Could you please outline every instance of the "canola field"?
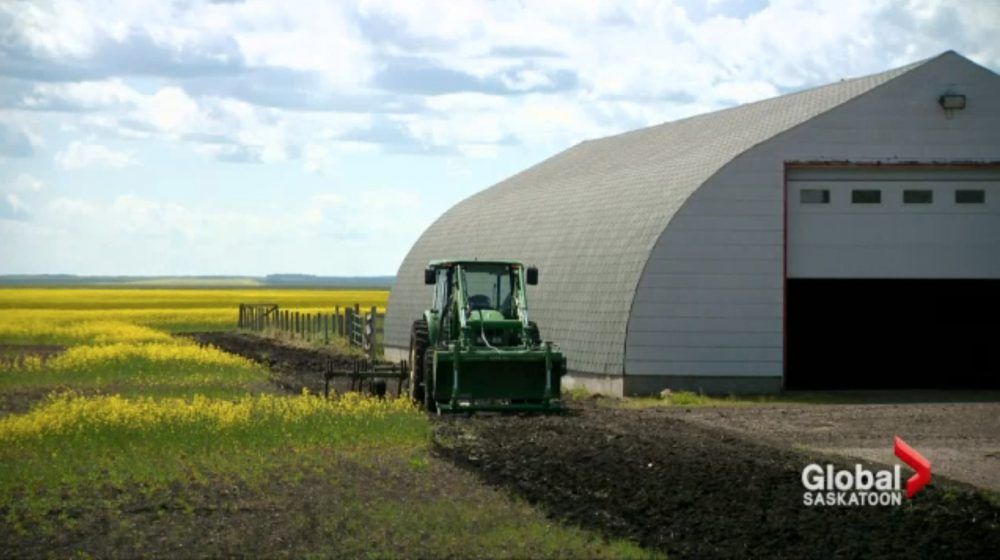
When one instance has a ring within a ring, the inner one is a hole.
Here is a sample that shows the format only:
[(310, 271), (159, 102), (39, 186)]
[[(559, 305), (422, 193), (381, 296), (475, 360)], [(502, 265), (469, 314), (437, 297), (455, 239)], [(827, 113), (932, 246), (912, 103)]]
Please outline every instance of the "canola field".
[(342, 308), (358, 304), (365, 309), (375, 306), (384, 313), (389, 293), (383, 290), (189, 289), (0, 288), (0, 343), (77, 344), (81, 343), (146, 342), (169, 338), (169, 333), (232, 329), (236, 325), (238, 304), (243, 303), (274, 303), (285, 309), (307, 313), (331, 312), (338, 306)]
[(381, 400), (352, 393), (327, 398), (281, 392), (262, 365), (178, 335), (185, 332), (235, 329), (238, 303), (277, 303), (281, 308), (313, 313), (353, 305), (386, 307), (386, 291), (298, 290), (0, 288), (0, 535), (0, 557), (148, 557), (289, 556), (295, 557), (556, 556), (645, 556), (645, 552), (626, 542), (609, 542), (589, 533), (555, 524), (529, 506), (503, 496), (430, 457), (432, 427), (427, 417), (407, 400)]
[[(267, 301), (298, 310), (330, 309), (357, 303), (384, 307), (387, 295), (385, 291), (76, 289), (1, 289), (0, 306), (0, 504), (15, 527), (73, 502), (77, 492), (96, 488), (151, 487), (185, 479), (227, 475), (249, 476), (268, 462), (267, 453), (286, 453), (290, 447), (301, 451), (317, 445), (338, 446), (355, 444), (362, 439), (374, 446), (424, 443), (427, 433), (426, 423), (409, 403), (401, 400), (380, 401), (351, 394), (333, 400), (276, 394), (263, 367), (243, 358), (174, 335), (187, 330), (232, 329), (239, 302)], [(35, 354), (41, 344), (57, 350)]]

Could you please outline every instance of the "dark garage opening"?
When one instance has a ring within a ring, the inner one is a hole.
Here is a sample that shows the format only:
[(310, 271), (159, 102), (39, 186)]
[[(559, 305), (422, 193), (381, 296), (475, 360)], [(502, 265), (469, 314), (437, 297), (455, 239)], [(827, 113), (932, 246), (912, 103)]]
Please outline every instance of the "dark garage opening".
[(816, 389), (1000, 389), (1000, 280), (788, 279), (786, 289), (787, 314), (786, 331), (786, 388), (795, 390)]

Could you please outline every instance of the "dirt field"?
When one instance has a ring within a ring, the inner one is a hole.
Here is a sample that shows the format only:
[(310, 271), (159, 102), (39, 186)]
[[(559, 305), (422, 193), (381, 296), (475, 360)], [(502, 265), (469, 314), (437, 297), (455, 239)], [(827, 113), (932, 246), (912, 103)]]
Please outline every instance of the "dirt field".
[[(508, 489), (545, 509), (557, 519), (612, 535), (636, 539), (640, 544), (679, 557), (991, 557), (1000, 546), (1000, 506), (971, 487), (938, 478), (915, 499), (897, 507), (850, 507), (810, 508), (802, 505), (801, 469), (810, 462), (831, 462), (830, 458), (737, 433), (683, 420), (675, 412), (660, 409), (626, 410), (592, 407), (579, 408), (564, 416), (444, 418), (437, 427), (438, 454), (468, 468), (490, 484)], [(842, 468), (847, 467), (847, 460), (831, 460)]]
[[(228, 352), (246, 357), (267, 366), (272, 371), (272, 380), (280, 389), (297, 394), (301, 393), (304, 388), (315, 394), (321, 394), (324, 389), (324, 372), (329, 361), (337, 369), (349, 369), (352, 363), (352, 359), (344, 354), (329, 350), (306, 348), (256, 336), (237, 333), (214, 332), (187, 334), (201, 344), (210, 344)], [(343, 392), (351, 389), (349, 380), (343, 378), (335, 378), (331, 383), (330, 388)], [(387, 383), (390, 394), (395, 394), (397, 383)]]
[[(800, 557), (835, 556), (990, 557), (1000, 546), (1000, 503), (975, 488), (947, 480), (943, 474), (990, 488), (998, 475), (989, 463), (996, 460), (998, 404), (984, 403), (865, 405), (776, 405), (718, 408), (653, 408), (632, 410), (598, 406), (587, 400), (561, 416), (493, 415), (442, 417), (436, 420), (435, 454), (498, 489), (536, 504), (555, 520), (599, 532), (610, 538), (627, 538), (675, 557)], [(901, 507), (810, 508), (802, 505), (801, 469), (807, 464), (831, 462), (845, 469), (855, 461), (831, 453), (859, 455), (870, 468), (892, 463), (891, 442), (896, 433), (933, 460), (936, 475), (931, 485)], [(197, 335), (197, 339), (270, 365), (278, 384), (288, 390), (320, 390), (326, 353), (283, 345), (248, 336), (216, 333)], [(981, 460), (971, 467), (958, 458), (978, 454)]]
[(782, 405), (746, 407), (668, 409), (675, 417), (703, 425), (718, 427), (775, 443), (840, 454), (890, 465), (895, 461), (892, 449), (893, 436), (897, 434), (931, 461), (934, 474), (944, 476), (1000, 492), (1000, 403), (968, 402), (924, 403), (915, 402), (886, 404), (804, 405)]

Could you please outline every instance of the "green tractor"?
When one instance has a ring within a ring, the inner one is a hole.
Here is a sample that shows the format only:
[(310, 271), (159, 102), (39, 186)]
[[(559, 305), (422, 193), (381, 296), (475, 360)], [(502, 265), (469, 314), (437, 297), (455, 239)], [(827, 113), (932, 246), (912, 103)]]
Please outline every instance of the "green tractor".
[(565, 356), (552, 342), (542, 342), (538, 326), (529, 319), (525, 286), (538, 284), (538, 270), (515, 261), (435, 260), (424, 271), (425, 284), (434, 286), (433, 304), (411, 327), (409, 396), (432, 412), (511, 411), (559, 411), (560, 379), (565, 371)]

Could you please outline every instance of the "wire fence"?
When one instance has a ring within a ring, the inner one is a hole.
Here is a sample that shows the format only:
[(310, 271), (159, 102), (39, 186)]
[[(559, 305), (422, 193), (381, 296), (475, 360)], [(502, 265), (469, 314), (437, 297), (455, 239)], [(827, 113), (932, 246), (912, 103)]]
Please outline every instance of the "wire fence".
[(245, 331), (273, 334), (283, 334), (291, 338), (317, 343), (329, 344), (338, 339), (345, 341), (348, 345), (362, 349), (372, 361), (382, 354), (384, 331), (384, 313), (379, 313), (374, 305), (363, 313), (359, 304), (349, 307), (335, 307), (331, 313), (306, 313), (289, 310), (282, 310), (277, 304), (245, 303), (239, 306), (238, 329)]

